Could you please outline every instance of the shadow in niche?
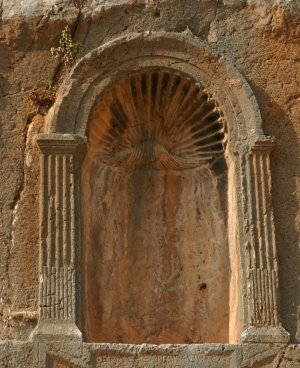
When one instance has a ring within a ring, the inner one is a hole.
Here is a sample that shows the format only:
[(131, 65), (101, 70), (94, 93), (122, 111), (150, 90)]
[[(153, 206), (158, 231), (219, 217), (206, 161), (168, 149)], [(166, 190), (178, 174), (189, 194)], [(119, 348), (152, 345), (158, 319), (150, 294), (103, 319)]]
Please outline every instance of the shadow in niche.
[[(299, 204), (295, 197), (296, 189), (296, 181), (300, 176), (300, 148), (296, 133), (287, 113), (262, 89), (254, 85), (248, 81), (255, 94), (259, 104), (263, 121), (263, 125), (264, 133), (275, 137), (276, 141), (276, 145), (271, 157), (272, 193), (275, 223), (276, 241), (279, 263), (280, 311), (283, 326), (291, 335), (291, 339), (295, 341), (295, 336), (297, 333), (297, 308), (300, 308), (300, 270), (299, 266), (300, 256), (299, 242), (300, 218), (296, 216), (300, 212)], [(296, 340), (300, 341), (300, 325), (298, 332), (299, 336)]]
[[(219, 193), (226, 193), (226, 195), (221, 195), (220, 197), (221, 207), (224, 214), (228, 211), (228, 194), (227, 196), (228, 190), (228, 172), (226, 160), (225, 161), (224, 157), (220, 157), (214, 161), (212, 165), (212, 169), (216, 175), (218, 179), (217, 182), (217, 186)], [(225, 217), (225, 223), (227, 229), (228, 223), (228, 219), (229, 218)]]
[(207, 167), (180, 171), (144, 170), (143, 169), (126, 171), (114, 169), (102, 164), (89, 166), (89, 158), (87, 156), (83, 177), (84, 201), (84, 319), (86, 341), (93, 342), (130, 343), (181, 343), (228, 342), (229, 286), (229, 259), (226, 230), (227, 226), (227, 195), (227, 166), (223, 158), (218, 160), (212, 169)]
[(231, 177), (225, 154), (225, 121), (214, 100), (191, 79), (171, 69), (148, 68), (131, 73), (105, 92), (94, 107), (88, 137), (88, 153), (83, 165), (83, 219), (84, 331), (89, 342), (174, 344), (195, 343), (229, 343), (229, 317), (232, 313), (229, 237), (228, 215), (232, 209), (227, 200), (228, 181)]

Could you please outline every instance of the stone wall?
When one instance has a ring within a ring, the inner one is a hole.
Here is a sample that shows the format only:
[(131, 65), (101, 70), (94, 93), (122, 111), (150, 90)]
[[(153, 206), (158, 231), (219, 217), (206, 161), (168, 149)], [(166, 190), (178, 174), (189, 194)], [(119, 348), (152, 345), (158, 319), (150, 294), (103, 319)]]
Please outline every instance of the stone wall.
[(300, 6), (297, 0), (286, 1), (248, 0), (159, 0), (113, 1), (87, 0), (80, 13), (71, 1), (43, 1), (29, 0), (21, 2), (1, 0), (0, 8), (0, 253), (0, 367), (29, 367), (42, 366), (53, 367), (164, 366), (193, 367), (199, 364), (204, 367), (300, 367), (300, 355), (296, 346), (274, 345), (226, 345), (191, 347), (191, 350), (200, 349), (202, 353), (189, 352), (189, 346), (175, 348), (178, 359), (167, 351), (152, 360), (150, 353), (137, 352), (138, 347), (118, 347), (114, 352), (102, 353), (108, 348), (75, 342), (56, 344), (43, 355), (42, 344), (38, 349), (36, 343), (28, 342), (38, 321), (39, 249), (39, 152), (36, 142), (37, 134), (47, 130), (46, 116), (55, 94), (60, 99), (59, 89), (70, 72), (50, 54), (51, 47), (56, 47), (62, 31), (69, 24), (75, 40), (82, 44), (82, 56), (103, 44), (131, 33), (172, 32), (196, 36), (229, 63), (235, 66), (248, 82), (256, 97), (262, 118), (264, 134), (276, 137), (276, 147), (271, 157), (272, 191), (279, 266), (280, 296), (280, 313), (283, 326), (291, 335), (291, 343), (297, 343), (300, 335), (298, 328), (298, 309), (300, 305), (299, 235), (300, 231), (300, 151), (300, 133), (299, 114), (300, 110), (299, 73)]

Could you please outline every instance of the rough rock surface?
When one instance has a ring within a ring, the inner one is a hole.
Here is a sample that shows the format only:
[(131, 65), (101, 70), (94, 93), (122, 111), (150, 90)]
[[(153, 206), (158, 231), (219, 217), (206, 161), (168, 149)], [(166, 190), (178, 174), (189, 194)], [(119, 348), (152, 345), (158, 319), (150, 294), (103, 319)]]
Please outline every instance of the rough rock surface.
[[(292, 344), (300, 340), (299, 312), (300, 302), (299, 236), (300, 232), (300, 126), (299, 122), (300, 104), (300, 4), (298, 0), (167, 0), (144, 0), (86, 1), (80, 14), (71, 1), (40, 1), (32, 0), (20, 1), (0, 0), (0, 283), (0, 352), (0, 367), (38, 367), (38, 345), (27, 341), (36, 325), (38, 314), (39, 217), (39, 162), (36, 141), (37, 133), (44, 131), (45, 111), (32, 103), (29, 95), (36, 90), (58, 89), (68, 72), (50, 53), (50, 48), (57, 46), (63, 28), (69, 23), (75, 40), (83, 45), (82, 55), (104, 43), (131, 32), (152, 32), (157, 31), (190, 32), (207, 43), (219, 54), (236, 66), (249, 83), (257, 99), (262, 116), (264, 132), (276, 138), (276, 146), (271, 163), (274, 211), (279, 262), (280, 290), (280, 310), (283, 326), (291, 335)], [(136, 351), (137, 347), (123, 346), (117, 348), (111, 366), (130, 367), (152, 367), (161, 366), (195, 367), (200, 361), (203, 367), (300, 367), (300, 354), (298, 346), (251, 345), (223, 345), (195, 347), (170, 347), (162, 347), (163, 351), (171, 349), (177, 358), (161, 358), (161, 351), (155, 353), (153, 362), (149, 357), (153, 353)], [(78, 344), (53, 344), (53, 351), (47, 358), (46, 367), (76, 367), (80, 366), (107, 367), (107, 345), (100, 348)], [(68, 352), (73, 350), (78, 356), (74, 356)], [(200, 348), (199, 358), (193, 358), (198, 352)]]

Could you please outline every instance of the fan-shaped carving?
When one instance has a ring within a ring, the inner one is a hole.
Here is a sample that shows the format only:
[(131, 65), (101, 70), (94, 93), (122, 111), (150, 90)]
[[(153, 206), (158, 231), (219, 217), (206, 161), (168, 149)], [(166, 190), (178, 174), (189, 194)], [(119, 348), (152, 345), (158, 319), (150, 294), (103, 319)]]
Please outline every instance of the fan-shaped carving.
[(104, 95), (94, 110), (93, 119), (89, 136), (90, 152), (106, 164), (128, 168), (183, 169), (198, 166), (202, 163), (213, 159), (223, 153), (225, 144), (225, 122), (214, 100), (197, 84), (189, 78), (171, 70), (146, 70), (132, 74), (115, 85)]

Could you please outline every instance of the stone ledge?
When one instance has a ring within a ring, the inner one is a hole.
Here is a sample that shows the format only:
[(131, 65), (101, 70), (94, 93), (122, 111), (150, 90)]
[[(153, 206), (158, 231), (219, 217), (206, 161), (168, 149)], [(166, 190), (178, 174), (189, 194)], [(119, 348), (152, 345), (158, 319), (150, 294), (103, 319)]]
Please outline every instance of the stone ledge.
[(57, 322), (49, 320), (47, 322), (41, 321), (33, 332), (31, 336), (32, 341), (48, 341), (50, 342), (60, 340), (70, 339), (78, 341), (82, 341), (82, 334), (78, 327), (77, 327), (75, 323), (67, 321)]
[(149, 344), (135, 345), (129, 344), (85, 343), (75, 342), (67, 338), (62, 340), (52, 341), (45, 341), (23, 342), (14, 340), (8, 341), (0, 341), (0, 363), (7, 363), (9, 368), (40, 368), (45, 367), (108, 368), (112, 367), (125, 368), (194, 368), (198, 367), (205, 368), (248, 368), (253, 367), (266, 368), (270, 362), (280, 368), (284, 368), (287, 354), (288, 361), (298, 362), (300, 358), (300, 351), (295, 345), (263, 343), (265, 344), (248, 343), (232, 345), (228, 344), (215, 344), (165, 345), (153, 345)]
[(241, 338), (241, 343), (288, 343), (290, 339), (290, 335), (284, 328), (280, 326), (273, 327), (249, 327), (242, 333)]

